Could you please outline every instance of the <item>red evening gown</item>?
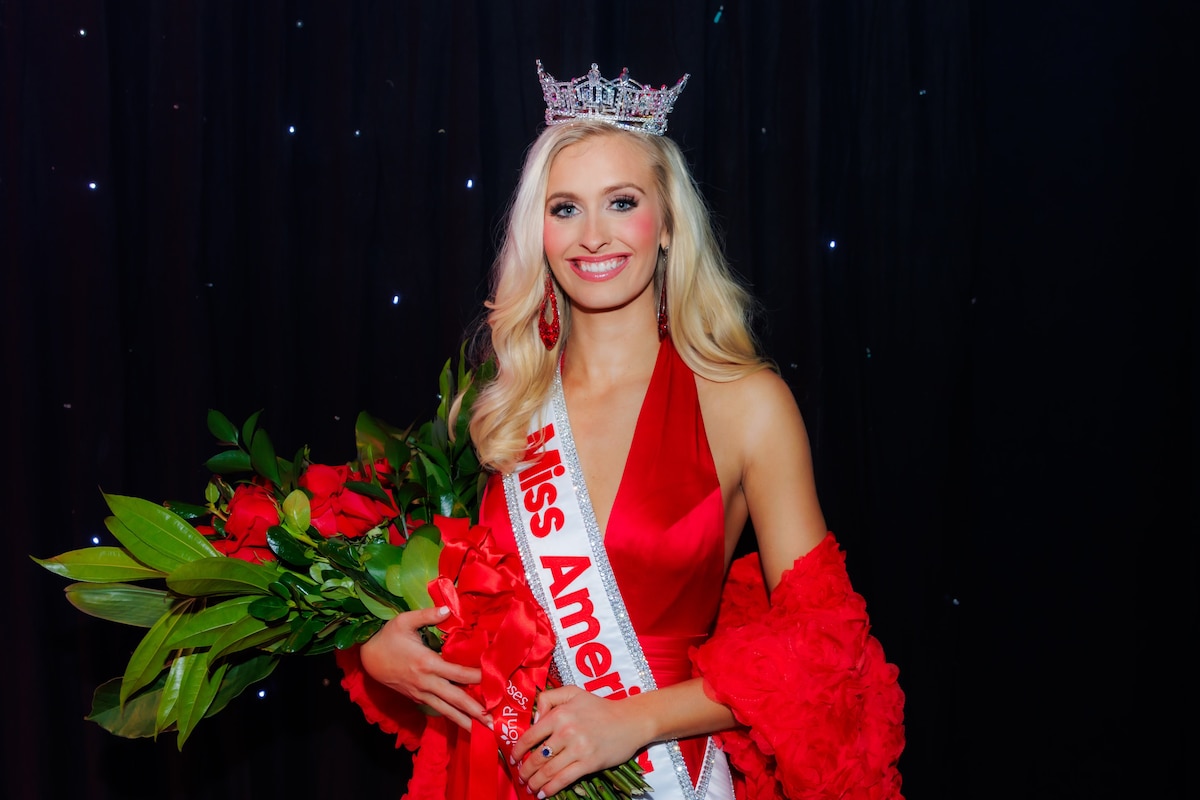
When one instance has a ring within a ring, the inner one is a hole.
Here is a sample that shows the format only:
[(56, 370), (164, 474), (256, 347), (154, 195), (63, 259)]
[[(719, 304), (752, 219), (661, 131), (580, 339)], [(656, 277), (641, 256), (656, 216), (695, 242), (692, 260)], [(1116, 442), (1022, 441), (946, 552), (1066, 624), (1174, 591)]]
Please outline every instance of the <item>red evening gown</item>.
[[(667, 339), (663, 342), (639, 416), (625, 469), (604, 536), (605, 550), (656, 683), (660, 688), (701, 675), (708, 695), (734, 708), (740, 727), (717, 736), (731, 756), (738, 798), (815, 797), (900, 798), (896, 761), (903, 746), (902, 694), (876, 640), (868, 634), (864, 602), (849, 586), (840, 549), (831, 535), (787, 573), (770, 605), (754, 555), (734, 564), (727, 582), (724, 566), (724, 505), (698, 401), (696, 378)], [(427, 726), (411, 702), (366, 676), (354, 650), (338, 654), (347, 678), (343, 683), (369, 719), (398, 736), (397, 744), (417, 749), (408, 800), (433, 800), (444, 793), (447, 758), (442, 718)], [(500, 548), (517, 551), (499, 475), (490, 479), (480, 511), (480, 524), (489, 526)], [(679, 740), (694, 781), (702, 761), (706, 736)]]

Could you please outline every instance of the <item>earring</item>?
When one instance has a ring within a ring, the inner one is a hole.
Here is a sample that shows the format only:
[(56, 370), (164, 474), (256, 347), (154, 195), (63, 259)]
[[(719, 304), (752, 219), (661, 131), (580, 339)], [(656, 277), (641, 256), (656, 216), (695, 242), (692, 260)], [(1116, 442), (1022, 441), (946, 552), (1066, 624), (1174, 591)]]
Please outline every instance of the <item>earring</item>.
[(660, 261), (663, 266), (661, 279), (660, 292), (657, 315), (657, 321), (658, 333), (660, 341), (664, 339), (668, 335), (669, 329), (669, 324), (667, 298), (667, 280), (666, 269), (667, 257), (669, 246), (663, 246), (660, 252)]
[[(556, 295), (549, 270), (545, 273), (544, 294), (539, 310), (538, 321), (538, 330), (540, 339), (548, 351), (553, 350), (558, 341), (560, 333), (560, 321)], [(548, 304), (551, 310), (551, 317), (548, 321), (546, 315), (547, 309)]]

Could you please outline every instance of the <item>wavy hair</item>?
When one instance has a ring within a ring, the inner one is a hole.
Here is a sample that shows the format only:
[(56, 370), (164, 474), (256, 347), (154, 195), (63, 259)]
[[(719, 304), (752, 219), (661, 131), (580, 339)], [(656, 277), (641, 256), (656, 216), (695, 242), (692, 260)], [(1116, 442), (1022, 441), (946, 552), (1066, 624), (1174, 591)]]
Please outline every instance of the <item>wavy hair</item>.
[(731, 381), (771, 365), (761, 354), (751, 330), (752, 298), (731, 272), (715, 234), (708, 209), (677, 143), (665, 137), (626, 131), (601, 121), (580, 120), (545, 128), (527, 152), (519, 181), (508, 208), (502, 242), (493, 266), (491, 294), (486, 304), (486, 327), (477, 335), (476, 360), (496, 358), (495, 378), (480, 390), (471, 407), (470, 434), (484, 467), (507, 473), (519, 465), (525, 451), (528, 426), (550, 391), (559, 354), (570, 334), (571, 310), (555, 282), (562, 332), (556, 348), (547, 352), (536, 330), (547, 270), (543, 247), (546, 190), (550, 168), (556, 155), (570, 145), (600, 136), (624, 136), (635, 142), (651, 164), (671, 241), (667, 257), (656, 270), (655, 289), (659, 289), (665, 274), (671, 337), (678, 353), (694, 372), (713, 381)]

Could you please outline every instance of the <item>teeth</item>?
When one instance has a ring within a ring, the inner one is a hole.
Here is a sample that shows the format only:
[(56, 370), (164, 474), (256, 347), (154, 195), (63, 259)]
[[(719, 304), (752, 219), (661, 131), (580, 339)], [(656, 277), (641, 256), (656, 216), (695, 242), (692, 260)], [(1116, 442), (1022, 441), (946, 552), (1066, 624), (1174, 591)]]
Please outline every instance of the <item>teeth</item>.
[(590, 274), (602, 273), (614, 270), (623, 263), (624, 258), (615, 258), (600, 262), (589, 262), (575, 261), (574, 264), (579, 270)]

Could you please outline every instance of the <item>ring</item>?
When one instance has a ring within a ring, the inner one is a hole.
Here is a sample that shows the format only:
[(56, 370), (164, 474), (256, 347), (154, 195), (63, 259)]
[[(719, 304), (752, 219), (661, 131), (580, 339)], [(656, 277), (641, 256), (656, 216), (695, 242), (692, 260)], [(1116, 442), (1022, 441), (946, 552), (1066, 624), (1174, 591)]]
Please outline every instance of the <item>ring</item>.
[(548, 759), (554, 756), (554, 751), (548, 744), (544, 744), (540, 751), (543, 758)]

